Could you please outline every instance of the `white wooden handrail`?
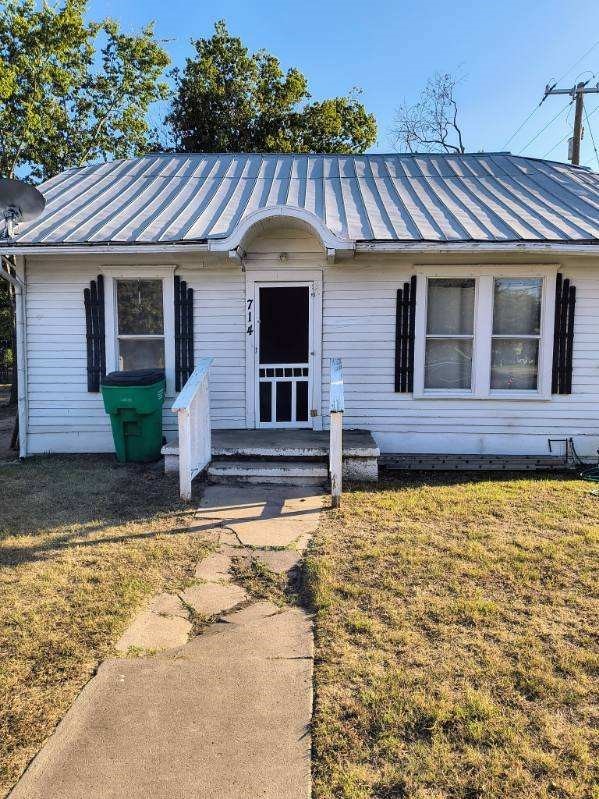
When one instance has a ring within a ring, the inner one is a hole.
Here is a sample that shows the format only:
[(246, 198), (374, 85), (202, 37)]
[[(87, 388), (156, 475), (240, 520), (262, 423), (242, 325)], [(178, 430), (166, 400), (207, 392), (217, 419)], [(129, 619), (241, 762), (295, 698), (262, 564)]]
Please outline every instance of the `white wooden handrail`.
[(192, 495), (192, 481), (211, 461), (211, 436), (208, 373), (214, 358), (202, 358), (192, 373), (172, 406), (172, 411), (178, 414), (180, 496), (186, 500), (190, 500)]
[(342, 487), (342, 457), (343, 447), (342, 438), (344, 403), (344, 392), (342, 366), (341, 358), (332, 358), (330, 364), (330, 436), (329, 459), (329, 471), (331, 488), (332, 506), (336, 508), (340, 506)]

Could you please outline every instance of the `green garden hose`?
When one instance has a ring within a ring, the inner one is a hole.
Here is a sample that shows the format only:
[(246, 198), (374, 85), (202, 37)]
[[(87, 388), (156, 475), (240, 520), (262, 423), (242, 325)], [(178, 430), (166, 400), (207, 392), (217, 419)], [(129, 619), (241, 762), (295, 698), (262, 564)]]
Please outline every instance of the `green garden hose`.
[(580, 478), (587, 481), (594, 482), (599, 482), (599, 466), (596, 466), (585, 470), (580, 473)]
[[(599, 483), (599, 449), (598, 452), (598, 464), (593, 467), (585, 467), (579, 474), (580, 479), (590, 482), (594, 482)], [(580, 457), (576, 451), (572, 438), (570, 438), (567, 443), (573, 461), (576, 467), (582, 467), (587, 465), (585, 463)]]

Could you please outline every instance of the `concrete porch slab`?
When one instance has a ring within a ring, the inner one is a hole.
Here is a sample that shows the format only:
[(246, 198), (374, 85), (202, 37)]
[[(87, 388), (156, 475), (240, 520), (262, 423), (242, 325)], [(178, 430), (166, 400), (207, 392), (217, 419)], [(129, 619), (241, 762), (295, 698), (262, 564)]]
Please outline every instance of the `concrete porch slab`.
[[(212, 435), (212, 446), (213, 456), (242, 457), (312, 457), (323, 458), (328, 456), (329, 448), (329, 431), (264, 429), (253, 430), (213, 430)], [(343, 457), (379, 457), (380, 451), (370, 432), (365, 430), (343, 430)]]

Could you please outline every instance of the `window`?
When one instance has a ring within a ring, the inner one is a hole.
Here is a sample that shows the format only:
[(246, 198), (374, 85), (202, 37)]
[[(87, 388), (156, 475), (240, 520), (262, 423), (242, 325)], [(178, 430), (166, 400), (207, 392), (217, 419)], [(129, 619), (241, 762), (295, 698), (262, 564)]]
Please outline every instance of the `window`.
[(471, 386), (474, 325), (475, 281), (471, 279), (429, 279), (428, 286), (425, 367), (425, 389), (436, 389), (470, 390)]
[(159, 279), (117, 279), (116, 285), (117, 328), (118, 370), (127, 370), (149, 368), (165, 368), (164, 316), (163, 309), (163, 281)]
[(537, 390), (541, 320), (542, 279), (499, 278), (494, 280), (493, 323), (493, 330), (491, 356), (491, 389), (514, 390)]
[(551, 362), (556, 270), (550, 267), (521, 267), (447, 268), (444, 274), (433, 268), (418, 277), (414, 392), (416, 396), (434, 396), (547, 398), (551, 396)]

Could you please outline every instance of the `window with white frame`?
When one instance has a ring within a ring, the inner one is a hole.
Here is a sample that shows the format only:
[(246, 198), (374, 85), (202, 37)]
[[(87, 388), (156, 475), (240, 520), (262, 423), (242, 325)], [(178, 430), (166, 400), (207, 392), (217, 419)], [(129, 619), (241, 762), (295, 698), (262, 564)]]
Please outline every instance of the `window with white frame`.
[(541, 329), (541, 317), (543, 282), (541, 278), (502, 278), (494, 278), (492, 343), (490, 388), (505, 390), (537, 390), (538, 382), (539, 350)]
[(550, 397), (553, 320), (551, 312), (555, 295), (555, 269), (532, 268), (529, 273), (524, 267), (493, 272), (483, 269), (478, 273), (466, 268), (447, 271), (447, 276), (436, 271), (419, 275), (416, 335), (415, 396), (520, 397), (543, 398)]
[(470, 278), (456, 279), (433, 278), (428, 280), (427, 289), (427, 304), (425, 370), (424, 384), (426, 389), (442, 390), (471, 391), (474, 330), (475, 280)]
[(148, 368), (165, 368), (165, 349), (163, 295), (163, 279), (115, 279), (117, 338), (117, 361), (119, 370), (130, 370)]

